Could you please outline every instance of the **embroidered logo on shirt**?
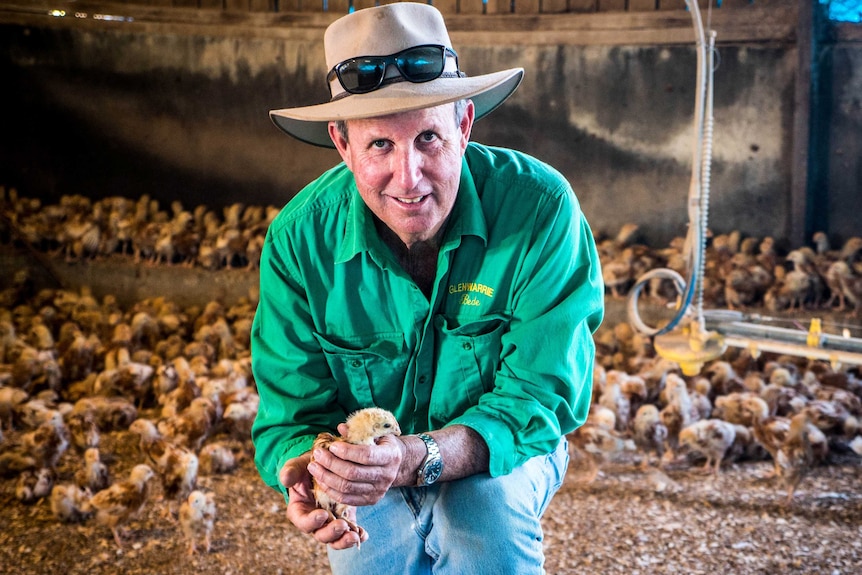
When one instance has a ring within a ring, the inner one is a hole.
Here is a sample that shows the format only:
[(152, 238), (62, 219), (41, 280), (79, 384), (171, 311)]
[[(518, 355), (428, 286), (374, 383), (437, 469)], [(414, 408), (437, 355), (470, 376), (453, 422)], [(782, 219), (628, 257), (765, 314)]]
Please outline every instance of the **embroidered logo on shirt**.
[(460, 301), (460, 305), (476, 306), (480, 305), (479, 295), (491, 298), (494, 293), (494, 288), (480, 283), (470, 282), (463, 282), (465, 283), (450, 284), (448, 288), (448, 292), (453, 295), (458, 294), (462, 294)]

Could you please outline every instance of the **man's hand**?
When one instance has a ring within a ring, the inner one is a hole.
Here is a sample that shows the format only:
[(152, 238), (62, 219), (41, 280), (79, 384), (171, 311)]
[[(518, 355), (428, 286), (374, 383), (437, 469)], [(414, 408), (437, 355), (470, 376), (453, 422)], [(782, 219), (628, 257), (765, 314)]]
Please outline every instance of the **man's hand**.
[[(318, 507), (312, 493), (312, 483), (311, 476), (308, 471), (308, 465), (311, 458), (309, 453), (287, 461), (279, 473), (279, 480), (288, 489), (289, 499), (287, 511), (287, 517), (300, 531), (310, 534), (319, 542), (330, 545), (335, 549), (346, 549), (357, 545), (361, 542), (359, 534), (350, 530), (347, 522), (341, 519), (333, 520), (328, 512)], [(363, 533), (363, 540), (367, 539), (367, 533)], [(351, 520), (355, 521), (355, 512)]]
[[(317, 481), (318, 487), (324, 490), (334, 500), (352, 506), (372, 505), (378, 502), (392, 486), (397, 477), (405, 451), (402, 438), (390, 435), (379, 438), (377, 443), (369, 445), (356, 445), (341, 441), (333, 442), (328, 449), (317, 449), (314, 454), (314, 462), (308, 466), (308, 472)], [(346, 432), (346, 424), (341, 424), (338, 430), (343, 436)]]

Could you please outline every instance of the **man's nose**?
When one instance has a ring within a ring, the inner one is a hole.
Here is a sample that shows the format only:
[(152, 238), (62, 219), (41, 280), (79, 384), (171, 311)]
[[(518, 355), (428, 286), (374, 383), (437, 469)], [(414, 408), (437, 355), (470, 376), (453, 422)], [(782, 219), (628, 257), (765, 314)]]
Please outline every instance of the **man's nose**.
[(397, 155), (395, 170), (395, 176), (400, 186), (405, 190), (411, 190), (417, 185), (421, 178), (422, 162), (422, 155), (412, 147), (400, 150)]

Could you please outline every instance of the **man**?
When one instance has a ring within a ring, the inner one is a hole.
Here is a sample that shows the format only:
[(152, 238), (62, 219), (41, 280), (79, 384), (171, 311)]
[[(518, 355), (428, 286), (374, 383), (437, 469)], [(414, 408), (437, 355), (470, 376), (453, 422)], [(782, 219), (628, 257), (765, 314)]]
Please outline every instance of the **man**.
[[(286, 495), (289, 521), (327, 546), (333, 573), (539, 573), (543, 564), (541, 515), (562, 481), (569, 458), (563, 436), (584, 422), (590, 403), (594, 349), (592, 336), (603, 315), (603, 287), (594, 241), (569, 184), (557, 171), (524, 154), (468, 142), (473, 122), (493, 110), (516, 89), (524, 70), (516, 69), (467, 78), (460, 70), (441, 14), (428, 4), (404, 2), (356, 11), (332, 23), (324, 38), (332, 101), (325, 104), (270, 112), (277, 127), (306, 142), (336, 148), (344, 161), (315, 180), (290, 201), (270, 227), (261, 260), (260, 299), (252, 335), (253, 370), (262, 403), (253, 430), (258, 468), (264, 481)], [(336, 429), (354, 411), (373, 405), (394, 412), (403, 435), (382, 437), (376, 445), (333, 444), (329, 450), (309, 451), (317, 433)], [(353, 506), (363, 536), (315, 505), (311, 476), (331, 499)]]

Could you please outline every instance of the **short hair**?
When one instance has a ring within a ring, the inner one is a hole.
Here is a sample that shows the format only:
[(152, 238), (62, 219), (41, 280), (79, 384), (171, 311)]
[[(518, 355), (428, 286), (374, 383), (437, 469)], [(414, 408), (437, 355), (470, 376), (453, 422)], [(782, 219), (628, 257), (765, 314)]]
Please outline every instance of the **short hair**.
[[(461, 99), (454, 102), (454, 107), (455, 125), (459, 127), (466, 110), (468, 99)], [(347, 120), (334, 120), (335, 127), (339, 134), (345, 141), (349, 141), (348, 136)]]

